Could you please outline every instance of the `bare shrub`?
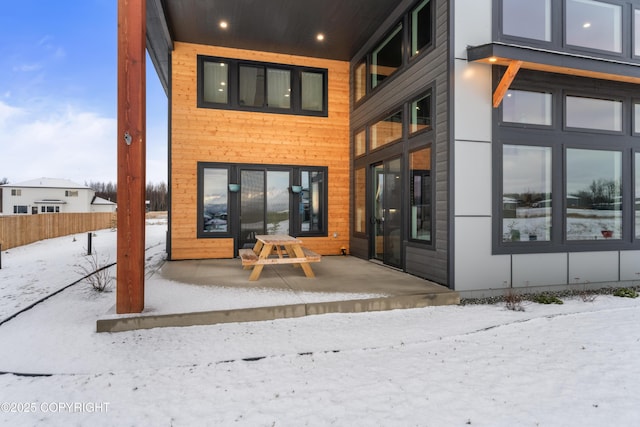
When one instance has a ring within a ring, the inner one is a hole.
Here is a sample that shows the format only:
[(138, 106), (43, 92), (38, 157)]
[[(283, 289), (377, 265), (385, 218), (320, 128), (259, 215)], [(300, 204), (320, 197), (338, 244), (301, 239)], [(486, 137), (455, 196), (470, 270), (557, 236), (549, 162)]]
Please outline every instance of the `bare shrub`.
[(523, 302), (523, 298), (518, 292), (511, 289), (507, 289), (504, 297), (505, 303), (505, 307), (510, 310), (515, 311), (525, 311), (525, 310), (522, 304)]
[(86, 263), (79, 265), (79, 269), (78, 272), (84, 277), (84, 281), (91, 285), (92, 289), (98, 292), (105, 292), (110, 290), (114, 278), (110, 275), (109, 268), (111, 265), (108, 255), (102, 264), (101, 264), (97, 251), (93, 251), (91, 255), (86, 255)]

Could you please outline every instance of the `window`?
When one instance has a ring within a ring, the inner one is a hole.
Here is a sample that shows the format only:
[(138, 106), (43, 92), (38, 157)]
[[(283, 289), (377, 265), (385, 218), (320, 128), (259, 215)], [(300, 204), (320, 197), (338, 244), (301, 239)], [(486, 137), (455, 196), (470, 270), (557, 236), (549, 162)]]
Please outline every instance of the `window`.
[(618, 53), (622, 53), (622, 6), (593, 0), (566, 0), (566, 21), (565, 26), (566, 42), (570, 45)]
[(324, 216), (325, 184), (325, 175), (324, 171), (314, 170), (305, 170), (303, 169), (300, 176), (301, 190), (299, 194), (299, 220), (300, 226), (298, 234), (311, 233), (323, 233), (325, 224)]
[(633, 36), (634, 56), (640, 56), (640, 9), (634, 9), (633, 26)]
[(366, 153), (366, 132), (364, 129), (354, 135), (354, 156), (360, 156)]
[(212, 103), (227, 104), (229, 101), (229, 93), (228, 89), (229, 83), (229, 66), (226, 62), (222, 62), (205, 61), (203, 64), (203, 100), (208, 103)]
[(319, 116), (327, 116), (327, 70), (305, 67), (235, 60), (233, 59), (198, 56), (198, 108), (232, 109), (274, 113)]
[(409, 159), (411, 179), (410, 186), (411, 232), (411, 239), (419, 241), (430, 242), (432, 238), (431, 232), (432, 228), (431, 201), (432, 197), (431, 168), (431, 147), (426, 147), (410, 153)]
[(11, 189), (11, 195), (14, 196), (21, 196), (21, 189)]
[(550, 126), (552, 123), (552, 94), (546, 93), (518, 90), (512, 90), (508, 91), (503, 100), (502, 117), (502, 121), (514, 123), (542, 125)]
[(363, 98), (366, 94), (366, 76), (367, 70), (366, 59), (360, 62), (355, 68), (354, 74), (355, 74), (354, 80), (355, 94), (355, 100), (356, 102)]
[(413, 134), (420, 131), (431, 129), (431, 93), (428, 93), (410, 104), (410, 115), (411, 113), (409, 128), (409, 132)]
[(289, 109), (291, 106), (291, 74), (289, 70), (286, 70), (267, 68), (267, 107)]
[(552, 164), (551, 160), (552, 152), (551, 147), (544, 147), (517, 145), (504, 145), (502, 159), (503, 170), (502, 195), (502, 241), (507, 242), (534, 241), (547, 241), (551, 239), (551, 217), (552, 197), (551, 186)]
[(640, 152), (635, 152), (635, 189), (634, 198), (635, 220), (635, 237), (640, 239)]
[(78, 190), (66, 190), (65, 192), (65, 196), (68, 197), (78, 197), (78, 193), (79, 194)]
[(240, 246), (255, 238), (255, 234), (291, 234), (297, 236), (326, 236), (327, 228), (328, 184), (326, 167), (250, 165), (211, 163), (200, 162), (198, 166), (198, 238), (236, 237)]
[(201, 232), (209, 234), (225, 234), (229, 231), (228, 224), (228, 213), (229, 209), (228, 200), (228, 170), (225, 168), (204, 168), (202, 174), (201, 186), (202, 192), (201, 200), (202, 206), (202, 225)]
[(372, 125), (370, 130), (371, 142), (371, 149), (375, 149), (402, 138), (402, 128), (403, 120), (401, 110)]
[(634, 134), (640, 134), (640, 103), (634, 103), (633, 115), (634, 121), (633, 130)]
[(28, 207), (24, 205), (14, 205), (13, 208), (13, 213), (16, 214), (27, 214), (28, 212)]
[[(562, 122), (555, 126), (503, 126), (499, 119), (494, 124), (494, 164), (501, 166), (494, 175), (494, 185), (499, 196), (493, 199), (494, 225), (493, 253), (527, 253), (639, 249), (640, 240), (640, 137), (637, 118), (633, 124), (622, 123), (622, 118), (632, 118), (640, 113), (640, 101), (633, 98), (635, 86), (613, 82), (598, 81), (598, 93), (605, 93), (612, 99), (601, 99), (592, 96), (593, 79), (544, 74), (546, 89), (559, 101), (551, 104), (564, 111), (553, 112), (553, 117)], [(542, 77), (539, 72), (522, 72), (514, 82), (518, 90), (534, 93)], [(504, 117), (507, 105), (504, 101), (502, 107), (494, 112), (496, 118)], [(500, 72), (494, 72), (495, 82), (501, 77)]]
[(508, 35), (544, 41), (551, 41), (551, 0), (503, 0), (502, 9), (502, 18), (503, 34)]
[(362, 234), (366, 233), (366, 172), (365, 168), (358, 168), (355, 172), (354, 204), (354, 232)]
[(302, 110), (320, 112), (326, 109), (324, 105), (324, 89), (325, 85), (323, 73), (304, 71), (301, 74), (301, 84)]
[(424, 0), (410, 13), (411, 25), (411, 56), (418, 55), (426, 47), (430, 46), (432, 38), (432, 17), (431, 4), (430, 0)]
[(566, 168), (567, 172), (566, 185), (566, 236), (567, 240), (583, 240), (620, 239), (622, 235), (622, 153), (618, 151), (592, 150), (582, 149), (567, 149), (566, 156)]
[(572, 128), (596, 129), (601, 130), (619, 132), (622, 130), (622, 102), (618, 101), (574, 96), (566, 96), (566, 126)]
[(402, 24), (399, 24), (376, 49), (372, 52), (371, 59), (371, 85), (372, 89), (376, 87), (397, 70), (402, 64)]

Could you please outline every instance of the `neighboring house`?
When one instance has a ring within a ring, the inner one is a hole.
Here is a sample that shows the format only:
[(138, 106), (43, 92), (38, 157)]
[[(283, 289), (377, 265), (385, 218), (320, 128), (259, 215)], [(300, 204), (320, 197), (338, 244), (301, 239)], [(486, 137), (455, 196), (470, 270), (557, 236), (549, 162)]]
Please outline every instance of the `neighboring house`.
[(87, 212), (115, 212), (116, 204), (110, 201), (95, 196), (95, 191), (89, 187), (81, 185), (65, 179), (41, 178), (18, 183), (0, 185), (0, 191), (2, 191), (2, 215), (21, 214), (70, 213)]
[(531, 290), (633, 280), (640, 274), (640, 211), (636, 211), (636, 196), (640, 189), (640, 99), (640, 1), (604, 0), (325, 0), (271, 0), (266, 4), (233, 0), (206, 2), (152, 0), (147, 3), (147, 40), (150, 55), (169, 98), (170, 136), (170, 200), (168, 250), (170, 259), (231, 258), (257, 234), (276, 232), (300, 236), (309, 248), (326, 255), (348, 252), (448, 286), (467, 296), (504, 293), (508, 287)]

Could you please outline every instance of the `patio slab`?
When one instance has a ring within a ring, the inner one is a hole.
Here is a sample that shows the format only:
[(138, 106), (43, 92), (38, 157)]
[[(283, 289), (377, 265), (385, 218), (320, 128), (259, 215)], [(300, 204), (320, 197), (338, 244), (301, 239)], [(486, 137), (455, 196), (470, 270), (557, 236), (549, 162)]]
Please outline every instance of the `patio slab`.
[[(160, 327), (169, 327), (203, 325), (222, 323), (270, 320), (328, 313), (351, 313), (459, 304), (459, 293), (434, 283), (376, 263), (348, 256), (324, 256), (321, 262), (312, 265), (316, 278), (307, 278), (301, 269), (288, 265), (265, 266), (259, 281), (249, 282), (250, 270), (243, 270), (240, 259), (171, 261), (165, 263), (150, 277), (146, 279), (146, 295), (149, 300), (154, 281), (170, 282), (172, 298), (179, 301), (181, 294), (198, 287), (202, 292), (192, 310), (183, 304), (172, 313), (171, 302), (165, 304), (167, 313), (158, 314), (154, 311), (137, 314), (116, 315), (113, 311), (97, 321), (97, 332), (113, 332)], [(243, 292), (246, 304), (236, 302), (225, 307), (216, 296), (216, 292), (233, 289)], [(262, 295), (269, 294), (262, 305)], [(209, 297), (212, 305), (207, 308)]]

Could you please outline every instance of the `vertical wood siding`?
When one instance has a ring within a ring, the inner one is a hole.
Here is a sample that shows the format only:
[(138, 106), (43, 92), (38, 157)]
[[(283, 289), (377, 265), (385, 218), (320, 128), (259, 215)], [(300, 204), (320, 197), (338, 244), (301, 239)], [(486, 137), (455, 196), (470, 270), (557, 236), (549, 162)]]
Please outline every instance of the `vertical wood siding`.
[[(349, 64), (345, 62), (191, 44), (176, 43), (172, 59), (171, 187), (171, 259), (233, 258), (233, 239), (215, 238), (197, 238), (197, 162), (214, 162), (324, 166), (328, 166), (328, 237), (303, 237), (306, 246), (324, 255), (339, 254), (342, 247), (349, 247)], [(328, 117), (316, 117), (197, 108), (197, 55), (205, 55), (264, 62), (322, 68), (328, 69)]]

